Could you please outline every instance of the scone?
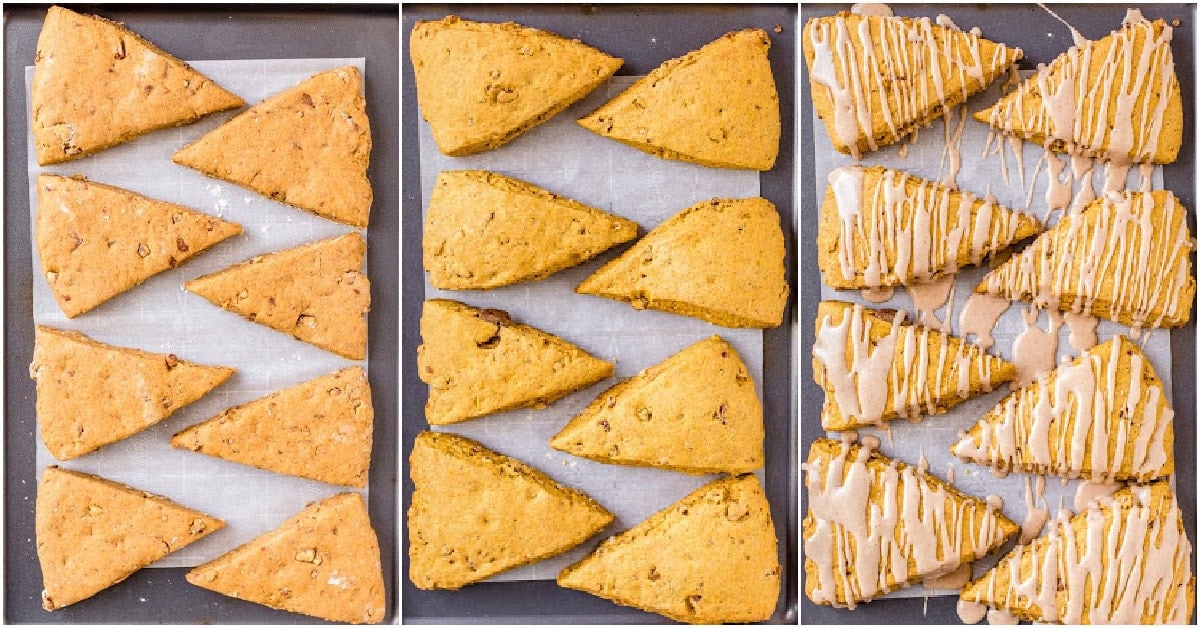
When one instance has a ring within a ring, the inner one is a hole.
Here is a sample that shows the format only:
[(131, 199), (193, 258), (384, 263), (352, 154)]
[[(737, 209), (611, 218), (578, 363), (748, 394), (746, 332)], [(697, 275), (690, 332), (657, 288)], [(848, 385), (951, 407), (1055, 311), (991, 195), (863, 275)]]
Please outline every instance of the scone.
[(884, 422), (901, 417), (912, 419), (945, 412), (964, 400), (992, 389), (1015, 378), (1016, 366), (989, 354), (959, 338), (934, 331), (927, 327), (903, 324), (903, 313), (871, 310), (860, 305), (837, 301), (822, 301), (818, 307), (813, 358), (813, 374), (817, 383), (825, 389), (826, 397), (821, 416), (824, 430), (847, 430), (865, 426), (883, 427)]
[(809, 19), (804, 28), (801, 41), (808, 70), (814, 109), (823, 122), (836, 150), (858, 158), (862, 154), (900, 141), (982, 90), (1023, 57), (1021, 50), (1003, 45), (951, 26), (942, 26), (925, 17), (864, 16), (843, 12), (836, 15)]
[(366, 243), (356, 232), (252, 258), (222, 270), (185, 282), (184, 289), (206, 299), (217, 306), (351, 360), (365, 360), (367, 348), (367, 314), (371, 301), (369, 280), (362, 272)]
[(599, 108), (578, 121), (583, 128), (659, 157), (689, 162), (711, 167), (767, 171), (773, 167), (778, 153), (781, 129), (778, 97), (768, 57), (770, 38), (763, 29), (747, 29), (729, 33), (684, 56), (667, 61)]
[(613, 374), (613, 365), (590, 355), (580, 348), (558, 337), (529, 326), (514, 323), (507, 313), (501, 310), (475, 308), (452, 300), (433, 299), (425, 302), (420, 324), (422, 343), (417, 349), (418, 377), (430, 387), (424, 414), (430, 425), (445, 425), (517, 408), (529, 407), (542, 408), (566, 395), (591, 385)]
[(1161, 382), (1141, 349), (1122, 335), (1094, 347), (1076, 359), (1040, 376), (1035, 382), (1010, 394), (978, 422), (950, 451), (965, 461), (987, 464), (1003, 471), (1013, 470), (1103, 482), (1136, 480), (1143, 483), (1175, 473), (1173, 413)]
[(565, 268), (579, 264), (612, 247), (635, 238), (639, 227), (636, 223), (558, 195), (523, 181), (483, 170), (464, 170), (439, 172), (428, 206), (422, 240), (424, 266), (434, 287), (448, 290), (487, 289), (525, 281), (537, 281)]
[(984, 258), (1040, 231), (1040, 224), (1031, 216), (999, 206), (995, 202), (899, 171), (877, 166), (867, 168), (851, 165), (837, 168), (830, 173), (822, 207), (817, 238), (817, 260), (827, 286), (839, 289), (875, 288), (926, 282), (954, 273), (963, 266), (980, 264)]
[(35, 333), (35, 345), (29, 374), (35, 381), (37, 418), (42, 437), (50, 453), (58, 460), (70, 460), (127, 437), (165, 419), (178, 409), (195, 401), (224, 382), (236, 372), (233, 368), (196, 364), (182, 360), (173, 354), (152, 353), (100, 343), (78, 332), (38, 326)]
[(726, 327), (770, 328), (781, 325), (789, 291), (784, 264), (785, 248), (779, 216), (773, 205), (764, 198), (731, 199), (715, 198), (694, 205), (665, 220), (620, 256), (604, 265), (575, 289), (577, 293), (601, 296), (629, 303), (636, 309), (654, 309), (693, 317)]
[(778, 560), (776, 535), (768, 501), (756, 476), (747, 474), (714, 480), (624, 532), (604, 540), (591, 554), (560, 572), (557, 581), (560, 586), (581, 590), (626, 606), (636, 607), (678, 621), (696, 624), (743, 623), (770, 620), (779, 597), (781, 568)]
[(367, 174), (372, 144), (361, 75), (356, 67), (347, 66), (318, 73), (296, 85), (266, 99), (176, 152), (172, 158), (175, 163), (195, 169), (208, 176), (232, 182), (277, 201), (306, 210), (328, 219), (358, 227), (367, 227), (374, 195)]
[(410, 459), (410, 474), (415, 486), (408, 513), (410, 580), (420, 589), (457, 589), (515, 567), (557, 555), (585, 541), (612, 521), (613, 515), (581, 491), (562, 486), (538, 470), (515, 459), (498, 454), (469, 439), (448, 433), (424, 432), (417, 436)]
[(994, 105), (975, 114), (975, 118), (999, 130), (1056, 150), (1117, 163), (1174, 163), (1183, 140), (1183, 105), (1171, 49), (1172, 29), (1161, 19), (1151, 22), (1132, 9), (1120, 28), (1104, 38), (1076, 45), (1046, 65)]
[(365, 371), (361, 367), (352, 366), (275, 392), (242, 405), (227, 409), (206, 421), (191, 426), (173, 436), (171, 445), (267, 470), (355, 488), (365, 488), (372, 450), (373, 408), (370, 388)]
[(812, 444), (805, 467), (808, 511), (802, 523), (805, 561), (805, 593), (814, 603), (853, 608), (860, 603), (928, 578), (942, 576), (997, 549), (1018, 532), (1018, 526), (1001, 514), (996, 504), (964, 494), (927, 472), (887, 458), (868, 446), (820, 438)]
[(549, 441), (552, 447), (575, 455), (607, 463), (660, 467), (691, 474), (750, 472), (763, 466), (763, 408), (746, 367), (733, 346), (717, 335), (694, 344), (605, 391)]
[(1188, 255), (1195, 245), (1188, 228), (1187, 211), (1170, 191), (1158, 190), (1151, 192), (1109, 192), (1077, 212), (1069, 212), (1053, 227), (1042, 234), (1023, 250), (986, 275), (974, 291), (1012, 300), (1023, 300), (1065, 311), (1092, 315), (1135, 327), (1181, 327), (1188, 322), (1195, 293), (1195, 280)]
[(476, 22), (451, 16), (435, 21), (422, 21), (415, 24), (409, 43), (420, 109), (442, 154), (459, 157), (500, 147), (535, 126), (547, 120), (591, 92), (620, 68), (623, 61), (577, 41), (517, 24)]
[(77, 159), (159, 129), (191, 123), (208, 114), (244, 105), (242, 99), (118, 23), (53, 5), (49, 10), (38, 40), (31, 94), (32, 126), (37, 163), (42, 166)]

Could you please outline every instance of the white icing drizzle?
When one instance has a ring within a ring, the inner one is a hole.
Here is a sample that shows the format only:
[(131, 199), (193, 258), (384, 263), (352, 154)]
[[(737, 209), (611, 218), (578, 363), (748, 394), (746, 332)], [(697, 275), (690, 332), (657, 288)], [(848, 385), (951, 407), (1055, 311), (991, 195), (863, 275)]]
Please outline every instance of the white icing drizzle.
[(947, 108), (944, 118), (944, 145), (939, 166), (939, 175), (943, 170), (949, 160), (949, 169), (945, 175), (941, 177), (940, 182), (950, 188), (957, 189), (956, 179), (961, 166), (961, 148), (968, 108), (964, 105), (958, 109), (958, 124), (952, 130), (955, 108)]
[(965, 624), (976, 624), (983, 620), (988, 610), (985, 605), (960, 599), (957, 603), (957, 613), (960, 620)]
[(865, 288), (861, 290), (861, 295), (866, 301), (877, 304), (887, 302), (893, 298), (895, 290), (893, 286), (887, 286), (875, 288)]
[(1047, 372), (1054, 368), (1057, 350), (1059, 330), (1062, 324), (1062, 315), (1054, 310), (1047, 310), (1049, 327), (1046, 331), (1037, 326), (1038, 309), (1031, 307), (1021, 312), (1025, 328), (1015, 339), (1012, 346), (1013, 362), (1017, 368), (1016, 378), (1009, 385), (1015, 390), (1028, 385), (1040, 374)]
[(1122, 488), (1125, 488), (1123, 484), (1112, 482), (1103, 482), (1088, 481), (1079, 483), (1074, 499), (1074, 509), (1081, 512), (1087, 509), (1089, 504), (1096, 499), (1110, 496)]
[(1013, 304), (1009, 300), (986, 294), (973, 293), (968, 298), (959, 316), (959, 326), (961, 335), (965, 338), (975, 335), (974, 343), (985, 351), (995, 343), (991, 335), (1000, 317)]
[(893, 12), (889, 5), (882, 3), (854, 3), (850, 10), (853, 14), (865, 16), (885, 16), (889, 17), (893, 16)]

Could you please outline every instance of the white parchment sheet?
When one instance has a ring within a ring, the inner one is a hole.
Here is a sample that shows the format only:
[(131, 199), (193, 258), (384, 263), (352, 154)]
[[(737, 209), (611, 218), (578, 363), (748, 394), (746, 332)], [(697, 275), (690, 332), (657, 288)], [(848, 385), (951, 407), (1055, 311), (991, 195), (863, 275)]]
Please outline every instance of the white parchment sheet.
[[(210, 178), (171, 161), (171, 154), (234, 116), (240, 109), (209, 116), (194, 124), (156, 132), (81, 160), (39, 168), (34, 157), (32, 135), (27, 133), (31, 224), (35, 224), (37, 174), (79, 175), (242, 224), (244, 232), (76, 318), (68, 320), (55, 303), (33, 247), (33, 316), (36, 324), (76, 330), (104, 343), (174, 354), (187, 361), (236, 367), (237, 373), (214, 391), (145, 431), (74, 460), (57, 462), (36, 434), (38, 475), (50, 464), (95, 474), (163, 496), (226, 521), (225, 528), (156, 562), (153, 567), (193, 566), (207, 561), (274, 528), (312, 501), (351, 489), (265, 471), (170, 446), (171, 435), (228, 408), (354, 363), (221, 309), (182, 289), (183, 282), (258, 255), (349, 232), (352, 228), (292, 208), (235, 185)], [(194, 68), (244, 99), (248, 107), (321, 71), (354, 64), (365, 74), (365, 58), (204, 61), (189, 62)], [(26, 67), (26, 97), (34, 68)]]
[[(527, 580), (554, 579), (562, 568), (580, 559), (600, 540), (634, 525), (717, 476), (694, 476), (666, 470), (605, 464), (578, 458), (550, 448), (548, 440), (604, 390), (700, 340), (718, 333), (735, 347), (746, 364), (762, 397), (762, 331), (728, 329), (687, 317), (662, 312), (633, 310), (628, 304), (573, 292), (581, 281), (629, 245), (623, 245), (582, 265), (559, 272), (540, 282), (523, 283), (487, 291), (445, 291), (432, 288), (426, 279), (425, 298), (450, 298), (474, 306), (507, 310), (515, 320), (560, 336), (596, 356), (616, 363), (615, 377), (568, 396), (542, 410), (516, 410), (439, 428), (474, 439), (490, 448), (528, 463), (564, 484), (584, 491), (616, 515), (614, 523), (584, 544), (564, 554), (498, 575), (491, 580)], [(422, 189), (426, 206), (440, 170), (485, 169), (527, 181), (561, 195), (639, 222), (639, 237), (665, 219), (693, 204), (714, 197), (750, 197), (759, 195), (758, 172), (716, 169), (661, 159), (591, 133), (574, 122), (629, 86), (637, 77), (616, 76), (575, 105), (499, 149), (461, 158), (449, 158), (438, 152), (427, 122), (419, 123)], [(405, 416), (405, 420), (425, 423), (423, 416)]]
[[(994, 476), (990, 467), (961, 462), (948, 451), (960, 430), (967, 430), (1012, 390), (1006, 383), (990, 393), (967, 400), (946, 414), (926, 417), (916, 425), (902, 419), (890, 422), (891, 437), (886, 430), (862, 429), (858, 433), (879, 435), (881, 453), (914, 466), (924, 453), (931, 473), (945, 480), (949, 466), (953, 466), (954, 485), (966, 494), (983, 497), (994, 493), (1004, 499), (1003, 513), (1019, 525), (1026, 518), (1025, 479), (1037, 476), (1015, 472), (1002, 479)], [(969, 116), (1000, 99), (1002, 79), (968, 101), (968, 115), (962, 135), (961, 153), (962, 165), (957, 177), (958, 188), (982, 197), (990, 191), (1001, 205), (1043, 218), (1048, 214), (1045, 199), (1048, 177), (1044, 163), (1034, 180), (1034, 171), (1045, 150), (1029, 142), (1023, 144), (1024, 182), (1012, 150), (1006, 144), (1004, 154), (1008, 171), (1008, 182), (1004, 178), (999, 154), (981, 157), (990, 127)], [(908, 155), (902, 158), (899, 144), (863, 155), (862, 166), (883, 165), (936, 181), (949, 172), (949, 158), (942, 165), (947, 123), (937, 119), (930, 128), (922, 129), (916, 142), (908, 146)], [(813, 120), (818, 198), (822, 198), (830, 170), (854, 161), (833, 149), (824, 124), (814, 113)], [(1011, 360), (1014, 339), (1026, 328), (1021, 313), (1030, 311), (1030, 304), (1022, 302), (1012, 306), (1001, 317), (993, 333), (994, 344), (989, 353)], [(1151, 330), (1138, 339), (1170, 397), (1172, 364), (1168, 330)], [(958, 318), (966, 301), (989, 268), (986, 264), (957, 272), (949, 317), (955, 335), (961, 336)], [(821, 297), (861, 303), (868, 307), (906, 309), (910, 322), (917, 316), (910, 297), (903, 288), (897, 288), (891, 301), (877, 305), (862, 298), (860, 291), (836, 291), (822, 284)], [(1045, 479), (1045, 503), (1052, 519), (1061, 504), (1071, 511), (1079, 481), (1064, 482), (1056, 477)], [(1119, 333), (1130, 335), (1129, 327), (1101, 319), (1096, 331), (1100, 343)], [(932, 591), (917, 585), (883, 597), (918, 597), (928, 595), (958, 595), (958, 590)], [(1068, 343), (1069, 328), (1065, 323), (1060, 329), (1056, 360), (1079, 355)], [(1002, 550), (974, 563), (972, 577), (979, 577), (1005, 554)], [(1128, 188), (1138, 189), (1141, 178), (1137, 167), (1129, 169)], [(1103, 185), (1103, 165), (1097, 165), (1092, 179), (1098, 195)], [(1163, 188), (1161, 167), (1155, 167), (1152, 177), (1153, 190)], [(1040, 312), (1036, 324), (1043, 330), (1050, 328), (1046, 312)], [(961, 108), (956, 108), (951, 131), (957, 130)], [(944, 307), (936, 312), (939, 320), (946, 320), (947, 311)], [(1032, 76), (1034, 71), (1021, 71), (1022, 79)], [(807, 212), (820, 212), (818, 206), (803, 209)], [(819, 271), (813, 268), (811, 277), (814, 281)]]

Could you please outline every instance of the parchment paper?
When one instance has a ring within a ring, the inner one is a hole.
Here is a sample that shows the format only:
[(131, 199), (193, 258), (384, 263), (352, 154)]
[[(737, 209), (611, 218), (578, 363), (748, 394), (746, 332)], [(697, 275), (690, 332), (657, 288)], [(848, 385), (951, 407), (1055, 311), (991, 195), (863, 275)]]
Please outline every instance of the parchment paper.
[[(475, 306), (508, 310), (515, 320), (558, 335), (596, 356), (616, 363), (616, 376), (564, 398), (542, 410), (515, 410), (436, 429), (458, 433), (542, 470), (559, 482), (584, 491), (616, 515), (614, 523), (584, 544), (564, 554), (495, 576), (492, 580), (552, 580), (562, 568), (580, 559), (600, 540), (634, 525), (717, 476), (694, 476), (665, 470), (602, 464), (551, 449), (547, 441), (604, 390), (706, 337), (718, 333), (738, 350), (762, 396), (762, 331), (718, 327), (692, 318), (654, 311), (635, 311), (627, 304), (572, 292), (581, 281), (628, 246), (626, 244), (581, 265), (559, 272), (540, 282), (518, 284), (488, 291), (445, 291), (433, 289), (426, 278), (425, 298), (449, 298)], [(758, 172), (716, 169), (661, 159), (589, 132), (574, 122), (631, 84), (637, 77), (617, 76), (578, 103), (500, 149), (462, 158), (444, 157), (437, 149), (426, 121), (419, 122), (422, 192), (427, 206), (436, 176), (443, 169), (485, 169), (521, 179), (597, 208), (637, 221), (642, 228), (639, 238), (663, 220), (697, 202), (714, 197), (749, 197), (759, 195)], [(407, 416), (404, 420), (425, 422), (422, 416)]]
[[(38, 174), (78, 175), (240, 223), (246, 231), (76, 318), (68, 320), (55, 303), (33, 247), (33, 298), (35, 323), (80, 331), (99, 341), (156, 352), (169, 352), (189, 361), (235, 367), (238, 373), (214, 391), (143, 432), (71, 461), (56, 462), (37, 434), (37, 476), (50, 464), (94, 474), (163, 496), (226, 521), (225, 528), (156, 562), (152, 567), (187, 567), (203, 563), (274, 528), (312, 501), (352, 489), (265, 471), (170, 446), (170, 436), (229, 407), (250, 401), (279, 389), (349, 366), (352, 362), (221, 309), (182, 289), (183, 282), (258, 255), (345, 233), (353, 228), (292, 208), (235, 185), (213, 179), (171, 161), (171, 154), (236, 115), (241, 109), (209, 116), (194, 124), (155, 132), (128, 143), (77, 161), (39, 168), (34, 158), (32, 135), (28, 133), (31, 224), (36, 224)], [(320, 71), (355, 64), (365, 76), (365, 58), (191, 61), (192, 67), (242, 97), (249, 106)], [(26, 108), (33, 67), (26, 67)]]
[[(914, 466), (923, 454), (928, 461), (930, 473), (944, 479), (953, 465), (954, 485), (966, 494), (982, 497), (993, 494), (1004, 499), (1003, 513), (1019, 525), (1026, 518), (1025, 477), (1038, 477), (1015, 472), (1002, 479), (994, 476), (990, 467), (961, 462), (948, 451), (960, 430), (967, 430), (1012, 390), (1006, 384), (990, 393), (967, 400), (945, 414), (927, 417), (915, 425), (904, 420), (890, 421), (890, 437), (887, 430), (859, 429), (860, 435), (875, 434), (881, 439), (880, 452)], [(1023, 143), (1024, 183), (1012, 150), (1005, 145), (1008, 181), (1004, 180), (999, 154), (980, 158), (990, 127), (967, 116), (961, 143), (962, 167), (957, 176), (958, 188), (982, 196), (990, 191), (1001, 205), (1045, 218), (1047, 210), (1044, 194), (1049, 180), (1044, 164), (1034, 181), (1034, 170), (1045, 151), (1034, 143)], [(900, 144), (863, 155), (863, 167), (882, 165), (936, 181), (949, 171), (949, 158), (942, 165), (946, 129), (944, 120), (937, 120), (930, 128), (922, 129), (916, 142), (909, 146), (907, 157), (900, 157)], [(832, 147), (825, 125), (813, 112), (816, 182), (823, 190), (832, 169), (855, 162)], [(1163, 384), (1168, 400), (1171, 393), (1171, 351), (1167, 330), (1144, 331), (1139, 341)], [(1021, 314), (1031, 306), (1023, 302), (1010, 307), (1000, 319), (992, 335), (995, 343), (989, 352), (1011, 361), (1013, 342), (1025, 327)], [(989, 269), (986, 265), (960, 270), (956, 275), (950, 319), (954, 334), (961, 336), (958, 317), (966, 300)], [(868, 307), (905, 309), (911, 321), (918, 315), (906, 290), (897, 288), (892, 299), (879, 305), (863, 299), (859, 291), (836, 291), (822, 284), (821, 297), (861, 303)], [(1071, 511), (1079, 481), (1064, 482), (1058, 478), (1045, 479), (1045, 504), (1052, 519), (1061, 504)], [(968, 111), (973, 114), (999, 99), (1001, 80), (968, 101)], [(918, 585), (882, 597), (914, 597), (958, 594), (957, 590), (930, 590)], [(1129, 327), (1101, 319), (1096, 331), (1100, 343), (1119, 333), (1130, 335)], [(1065, 323), (1060, 329), (1056, 362), (1067, 356), (1073, 358), (1079, 355), (1068, 343), (1069, 328)], [(981, 575), (1007, 552), (999, 551), (973, 564), (973, 578)], [(1136, 166), (1128, 174), (1128, 189), (1138, 189), (1141, 177)], [(1103, 167), (1098, 165), (1092, 179), (1098, 195), (1103, 185)], [(1153, 189), (1162, 189), (1161, 167), (1155, 167), (1152, 178)], [(1049, 329), (1048, 314), (1040, 311), (1036, 324), (1043, 330)], [(960, 108), (956, 108), (951, 131), (958, 129)], [(945, 307), (935, 312), (940, 320), (946, 320)], [(1021, 71), (1023, 80), (1034, 71)], [(1027, 205), (1030, 184), (1035, 187)], [(819, 211), (819, 207), (808, 207), (806, 211)]]

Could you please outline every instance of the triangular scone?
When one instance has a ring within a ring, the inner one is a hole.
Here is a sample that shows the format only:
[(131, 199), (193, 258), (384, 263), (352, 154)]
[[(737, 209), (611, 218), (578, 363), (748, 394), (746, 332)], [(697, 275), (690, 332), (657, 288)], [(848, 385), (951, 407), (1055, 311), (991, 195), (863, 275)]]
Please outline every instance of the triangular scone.
[(185, 289), (210, 301), (215, 305), (349, 359), (360, 360), (366, 358), (367, 336), (366, 316), (370, 305), (370, 286), (367, 276), (360, 271), (365, 253), (365, 240), (355, 232), (256, 257), (222, 270), (184, 283)]
[(183, 206), (151, 199), (123, 189), (89, 181), (52, 175), (40, 175), (38, 179), (38, 211), (36, 219), (36, 244), (45, 277), (59, 306), (68, 317), (75, 317), (136, 286), (152, 276), (176, 266), (225, 239), (243, 233), (240, 225), (195, 211)]
[(267, 470), (358, 488), (366, 487), (372, 446), (373, 406), (366, 374), (361, 367), (354, 366), (274, 392), (267, 396), (227, 410), (208, 420), (190, 427), (173, 436), (171, 445)]
[(457, 157), (497, 148), (577, 102), (610, 77), (622, 65), (622, 61), (576, 40), (567, 39), (552, 33), (511, 23), (483, 23), (449, 16), (441, 20), (418, 22), (413, 29), (410, 46), (419, 105), (441, 153)]
[(732, 199), (715, 198), (689, 207), (664, 221), (620, 256), (604, 265), (575, 289), (577, 293), (601, 296), (629, 303), (636, 309), (655, 309), (693, 317), (726, 327), (770, 328), (781, 324), (789, 290), (784, 264), (785, 250), (779, 216), (773, 204), (762, 198)]
[(756, 476), (749, 474), (720, 478), (701, 487), (637, 525), (602, 542), (591, 554), (560, 572), (557, 581), (560, 586), (581, 590), (626, 606), (632, 606), (682, 622), (697, 624), (742, 623), (770, 620), (779, 598), (781, 569), (777, 554), (777, 541), (769, 504)]
[(178, 59), (163, 51), (119, 23), (53, 6), (49, 10), (38, 40), (31, 94), (32, 124), (37, 161), (42, 166), (79, 158), (130, 140), (157, 129), (190, 123), (206, 115), (244, 105), (243, 99), (223, 89)]
[(590, 355), (580, 348), (558, 337), (529, 326), (514, 323), (505, 311), (492, 309), (481, 310), (452, 300), (434, 299), (425, 302), (420, 324), (422, 343), (417, 350), (418, 375), (430, 388), (425, 410), (426, 420), (432, 425), (450, 424), (502, 411), (525, 407), (541, 408), (568, 394), (591, 385), (613, 374), (613, 365)]
[(993, 502), (964, 494), (931, 474), (881, 455), (871, 447), (819, 437), (811, 446), (805, 467), (808, 511), (802, 523), (805, 561), (805, 593), (812, 602), (848, 608), (927, 578), (947, 574), (999, 548), (1018, 531), (1018, 526), (1004, 516)]
[(1041, 228), (1036, 218), (997, 205), (992, 199), (985, 199), (898, 171), (877, 166), (868, 168), (853, 165), (836, 168), (830, 174), (822, 208), (817, 240), (818, 264), (827, 285), (838, 289), (871, 288), (926, 282), (954, 273), (962, 266), (979, 264), (985, 257), (1040, 232)]
[(662, 467), (693, 474), (749, 472), (763, 466), (763, 410), (752, 380), (737, 351), (718, 335), (694, 344), (604, 392), (549, 441), (552, 447), (579, 456), (609, 463)]
[(176, 152), (172, 158), (174, 162), (250, 189), (277, 201), (312, 212), (326, 218), (358, 227), (367, 227), (373, 198), (372, 188), (367, 174), (372, 144), (360, 73), (356, 67), (347, 66), (316, 74), (300, 83), (268, 98)]
[(555, 272), (583, 262), (614, 246), (635, 238), (639, 227), (636, 223), (550, 192), (523, 181), (483, 170), (439, 172), (426, 215), (423, 242), (424, 266), (434, 287), (451, 290), (493, 288), (519, 282), (540, 280)]
[(1040, 376), (1035, 382), (1012, 393), (991, 410), (950, 450), (965, 461), (987, 464), (1004, 471), (1013, 470), (1098, 481), (1131, 480), (1145, 482), (1174, 473), (1173, 411), (1153, 367), (1136, 344), (1120, 335), (1089, 350), (1078, 359)]
[(684, 56), (667, 61), (599, 108), (577, 122), (584, 128), (659, 157), (719, 168), (735, 168), (767, 171), (773, 167), (777, 156), (781, 132), (779, 102), (768, 56), (770, 37), (761, 29), (747, 29), (729, 33)]
[(985, 88), (1023, 57), (1021, 50), (991, 41), (952, 26), (942, 26), (925, 17), (862, 16), (843, 11), (839, 15), (809, 19), (802, 34), (804, 56), (808, 67), (814, 109), (824, 123), (836, 150), (854, 156), (896, 143)]
[(30, 371), (37, 390), (36, 409), (41, 435), (50, 453), (60, 461), (77, 458), (102, 446), (125, 438), (165, 419), (178, 409), (195, 401), (225, 381), (236, 371), (232, 368), (197, 364), (178, 359), (174, 354), (160, 354), (103, 344), (77, 332), (38, 326), (35, 333), (35, 346)]
[(1012, 300), (1026, 300), (1042, 306), (1104, 318), (1135, 327), (1181, 327), (1189, 321), (1196, 285), (1188, 254), (1196, 246), (1188, 229), (1187, 211), (1170, 191), (1158, 190), (1151, 192), (1111, 192), (1087, 205), (1081, 212), (1068, 212), (1056, 225), (1039, 236), (1021, 252), (987, 274), (974, 291)]
[(882, 426), (884, 422), (901, 417), (913, 418), (942, 413), (970, 397), (990, 391), (1000, 384), (1015, 379), (1016, 365), (985, 353), (978, 347), (959, 338), (934, 331), (927, 327), (903, 324), (903, 312), (867, 309), (860, 305), (837, 301), (824, 301), (819, 303), (813, 352), (813, 376), (827, 394), (821, 417), (824, 430), (847, 430), (864, 426)]
[(232, 597), (277, 609), (316, 617), (339, 623), (376, 624), (384, 621), (385, 592), (378, 540), (370, 521), (365, 501), (359, 493), (342, 493), (311, 504), (275, 529), (207, 563), (194, 568), (185, 575), (188, 583)]
[(964, 587), (959, 599), (1011, 612), (1020, 619), (1033, 622), (1072, 624), (1189, 624), (1195, 603), (1195, 579), (1191, 571), (1192, 549), (1184, 528), (1179, 502), (1166, 481), (1159, 481), (1148, 485), (1127, 487), (1090, 503), (1087, 510), (1072, 517), (1065, 509), (1047, 525), (1048, 532), (1027, 545), (1017, 545), (998, 565)]
[(82, 601), (125, 579), (136, 571), (193, 542), (224, 527), (224, 522), (161, 497), (92, 475), (50, 466), (44, 470), (37, 492), (35, 524), (37, 551), (43, 578), (43, 609), (51, 611)]
[(515, 459), (495, 453), (472, 440), (448, 433), (423, 432), (417, 436), (410, 459), (410, 473), (415, 487), (408, 510), (409, 550), (409, 579), (420, 589), (457, 589), (515, 567), (535, 562), (573, 548), (604, 528), (614, 516), (581, 491), (559, 485), (543, 473)]
[(1182, 143), (1183, 107), (1171, 49), (1172, 29), (1161, 20), (1148, 21), (1133, 9), (1121, 28), (1104, 38), (1074, 46), (1047, 65), (990, 108), (975, 113), (975, 118), (1000, 130), (1055, 150), (1124, 163), (1174, 163)]

